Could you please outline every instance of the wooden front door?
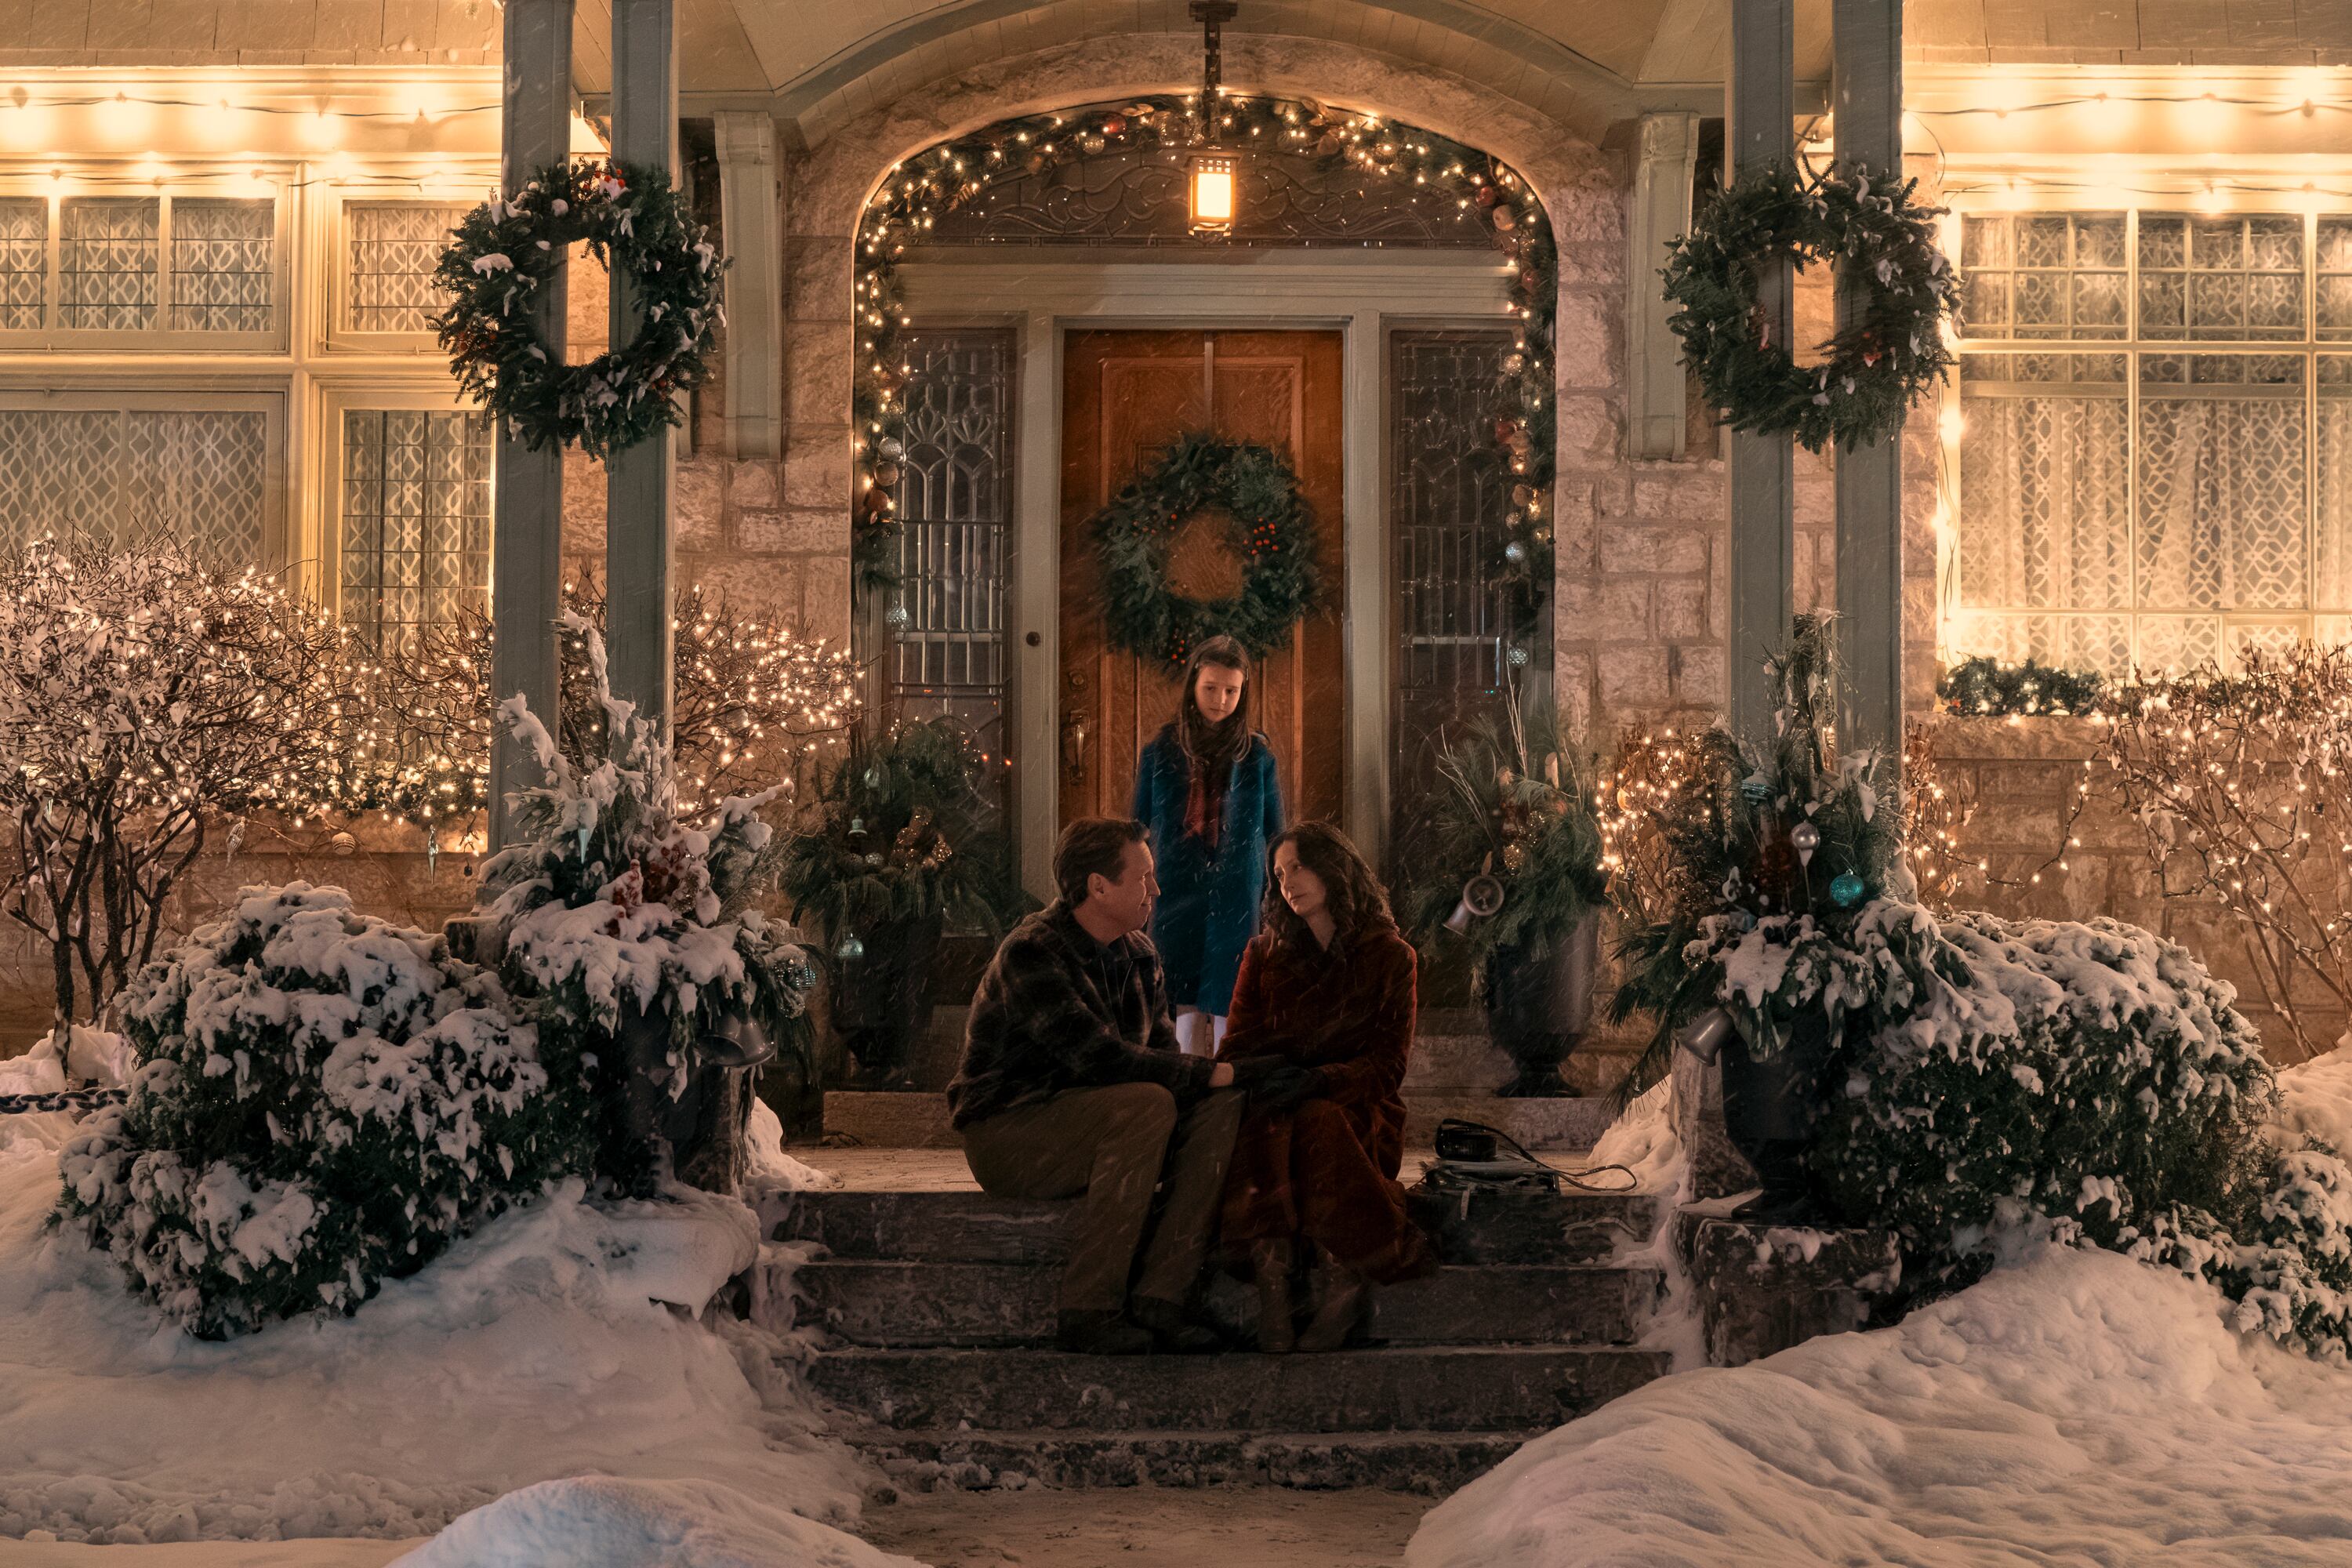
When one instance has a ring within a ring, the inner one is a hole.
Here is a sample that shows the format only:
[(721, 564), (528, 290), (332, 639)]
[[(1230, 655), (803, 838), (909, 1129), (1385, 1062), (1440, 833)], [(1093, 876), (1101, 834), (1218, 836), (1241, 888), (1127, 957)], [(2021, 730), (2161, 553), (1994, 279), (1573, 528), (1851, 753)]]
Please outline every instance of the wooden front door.
[[(1341, 341), (1333, 331), (1103, 331), (1070, 332), (1066, 347), (1060, 646), (1060, 819), (1130, 813), (1138, 753), (1174, 715), (1181, 671), (1109, 647), (1101, 625), (1099, 572), (1087, 522), (1097, 510), (1181, 434), (1198, 430), (1272, 447), (1288, 458), (1313, 513), (1325, 607), (1255, 671), (1255, 720), (1274, 749), (1288, 820), (1339, 821), (1345, 752), (1341, 618), (1342, 539)], [(1171, 577), (1178, 591), (1203, 599), (1230, 594), (1239, 582), (1239, 566), (1223, 542), (1224, 518), (1203, 516), (1187, 525), (1172, 551)]]

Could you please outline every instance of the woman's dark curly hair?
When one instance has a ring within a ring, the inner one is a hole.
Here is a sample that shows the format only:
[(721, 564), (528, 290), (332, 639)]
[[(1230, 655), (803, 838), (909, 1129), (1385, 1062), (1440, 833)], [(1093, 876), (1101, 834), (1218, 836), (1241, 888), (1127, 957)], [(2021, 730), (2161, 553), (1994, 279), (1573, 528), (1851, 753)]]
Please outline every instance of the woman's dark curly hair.
[(1318, 946), (1305, 921), (1289, 908), (1274, 870), (1275, 856), (1286, 843), (1293, 847), (1301, 866), (1322, 880), (1335, 928), (1331, 952), (1351, 951), (1361, 940), (1398, 930), (1384, 889), (1370, 866), (1344, 833), (1328, 824), (1312, 821), (1296, 824), (1275, 840), (1268, 851), (1268, 875), (1261, 921), (1277, 944), (1318, 951)]

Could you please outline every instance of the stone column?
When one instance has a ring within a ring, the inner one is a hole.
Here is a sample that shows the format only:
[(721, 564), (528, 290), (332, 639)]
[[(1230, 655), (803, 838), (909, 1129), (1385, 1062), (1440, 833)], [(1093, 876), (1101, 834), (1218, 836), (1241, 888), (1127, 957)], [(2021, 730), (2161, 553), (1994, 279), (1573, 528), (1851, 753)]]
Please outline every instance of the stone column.
[[(494, 504), (492, 698), (495, 703), (520, 694), (553, 731), (558, 721), (559, 651), (556, 618), (560, 611), (562, 458), (560, 448), (532, 450), (503, 430), (498, 433)], [(503, 26), (502, 184), (509, 192), (519, 190), (538, 169), (568, 154), (572, 115), (570, 60), (573, 0), (506, 0)], [(540, 782), (537, 762), (494, 725), (490, 773), (492, 847), (503, 847), (512, 832), (507, 794)], [(532, 306), (533, 324), (552, 360), (565, 354), (566, 273), (561, 261)]]
[[(667, 432), (612, 455), (607, 465), (607, 636), (613, 692), (667, 735), (671, 708), (674, 443)], [(677, 102), (672, 0), (612, 0), (614, 148), (617, 162), (654, 166), (677, 178)], [(625, 277), (616, 272), (613, 287), (614, 343), (628, 342), (639, 325), (639, 310)]]
[(1638, 459), (1675, 459), (1684, 456), (1686, 429), (1685, 380), (1678, 342), (1665, 323), (1670, 311), (1659, 278), (1668, 243), (1687, 232), (1691, 218), (1698, 116), (1686, 110), (1643, 114), (1640, 121), (1628, 230), (1627, 308), (1630, 455)]
[(776, 126), (765, 111), (720, 111), (714, 116), (717, 155), (720, 171), (723, 248), (731, 264), (726, 280), (727, 336), (725, 367), (725, 400), (728, 456), (736, 458), (777, 458), (782, 455), (782, 385), (780, 373), (781, 325), (783, 312), (782, 216), (779, 199)]
[[(1840, 747), (1846, 751), (1875, 746), (1899, 759), (1902, 741), (1903, 653), (1902, 443), (1900, 430), (1866, 447), (1840, 442), (1835, 462), (1835, 579), (1843, 679), (1838, 695)], [(1902, 179), (1902, 0), (1834, 0), (1834, 133), (1837, 163), (1847, 174), (1864, 174), (1875, 188)], [(1836, 307), (1841, 330), (1859, 312), (1860, 291), (1841, 279)]]
[[(1729, 458), (1729, 719), (1735, 732), (1761, 742), (1772, 734), (1774, 695), (1760, 659), (1787, 641), (1793, 607), (1793, 448), (1790, 437), (1733, 433)], [(1793, 158), (1793, 0), (1733, 0), (1728, 138), (1732, 177)], [(1761, 326), (1777, 346), (1790, 343), (1794, 279), (1784, 263), (1764, 279), (1760, 291)]]

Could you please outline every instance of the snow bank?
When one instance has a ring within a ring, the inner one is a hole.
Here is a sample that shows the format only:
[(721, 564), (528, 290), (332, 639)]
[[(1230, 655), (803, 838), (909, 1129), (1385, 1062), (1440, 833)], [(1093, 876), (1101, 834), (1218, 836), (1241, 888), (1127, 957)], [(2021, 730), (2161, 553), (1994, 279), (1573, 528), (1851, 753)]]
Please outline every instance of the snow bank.
[(436, 1539), (395, 1561), (395, 1568), (486, 1568), (492, 1564), (560, 1564), (572, 1568), (919, 1568), (909, 1559), (882, 1553), (835, 1531), (709, 1483), (676, 1482), (659, 1485), (585, 1478), (545, 1482), (509, 1495), (457, 1521)]
[[(861, 1474), (847, 1452), (823, 1438), (801, 1393), (776, 1367), (778, 1343), (729, 1317), (699, 1324), (648, 1297), (703, 1299), (755, 1238), (741, 1205), (713, 1198), (666, 1216), (658, 1205), (589, 1205), (575, 1182), (462, 1239), (420, 1274), (392, 1282), (356, 1317), (305, 1317), (225, 1343), (190, 1340), (123, 1289), (110, 1259), (42, 1226), (58, 1190), (57, 1151), (76, 1130), (58, 1113), (0, 1118), (0, 1539), (47, 1530), (67, 1540), (126, 1542), (313, 1536), (422, 1537), (519, 1488), (589, 1473), (634, 1482), (645, 1517), (711, 1516), (677, 1539), (734, 1542), (796, 1530), (805, 1551), (765, 1561), (879, 1564), (888, 1560), (818, 1524), (779, 1524), (784, 1510), (837, 1525), (855, 1518)], [(489, 1561), (587, 1562), (568, 1552)]]
[(1742, 1369), (1696, 1371), (1659, 1381), (1533, 1443), (1430, 1514), (1406, 1551), (1407, 1568), (1744, 1567), (1799, 1563), (1899, 1563), (1923, 1568), (2094, 1563), (2187, 1568), (2280, 1568), (2352, 1562), (2352, 1373), (2227, 1330), (2212, 1288), (2109, 1253), (2049, 1249), (1883, 1331), (1823, 1337)]

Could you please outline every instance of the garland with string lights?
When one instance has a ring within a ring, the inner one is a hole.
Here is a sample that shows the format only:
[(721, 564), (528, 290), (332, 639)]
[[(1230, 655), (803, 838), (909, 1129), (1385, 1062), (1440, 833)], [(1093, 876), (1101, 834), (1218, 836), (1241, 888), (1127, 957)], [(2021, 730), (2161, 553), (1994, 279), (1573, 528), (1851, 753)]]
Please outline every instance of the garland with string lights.
[[(495, 416), (502, 428), (534, 449), (572, 445), (600, 459), (681, 423), (676, 397), (706, 381), (710, 335), (721, 321), (720, 278), (727, 265), (664, 172), (649, 164), (551, 163), (510, 195), (495, 195), (467, 214), (439, 258), (435, 279), (453, 300), (433, 322), (460, 385)], [(600, 263), (625, 281), (643, 317), (630, 342), (576, 366), (553, 361), (530, 317), (541, 286), (558, 273), (569, 247), (583, 242)]]
[[(1221, 634), (1237, 638), (1253, 658), (1262, 658), (1287, 642), (1297, 621), (1316, 609), (1320, 598), (1310, 515), (1289, 464), (1270, 447), (1195, 433), (1181, 437), (1153, 467), (1129, 483), (1088, 521), (1102, 575), (1105, 626), (1113, 647), (1180, 667), (1201, 639)], [(1174, 539), (1191, 517), (1213, 506), (1229, 515), (1228, 544), (1244, 562), (1240, 589), (1232, 596), (1207, 602), (1178, 593), (1170, 583), (1170, 556)]]
[[(1866, 171), (1802, 174), (1782, 163), (1745, 174), (1698, 214), (1688, 235), (1674, 243), (1662, 277), (1674, 310), (1668, 320), (1708, 401), (1734, 429), (1763, 435), (1787, 434), (1812, 452), (1831, 444), (1871, 445), (1897, 432), (1913, 401), (1946, 378), (1954, 362), (1943, 329), (1959, 311), (1955, 275), (1936, 237), (1937, 209), (1913, 202), (1916, 181), (1873, 181)], [(1797, 268), (1835, 262), (1841, 280), (1860, 284), (1859, 308), (1826, 344), (1821, 363), (1800, 363), (1791, 342), (1777, 342), (1759, 293), (1763, 277), (1782, 260)]]
[[(1552, 579), (1553, 542), (1548, 510), (1554, 464), (1551, 353), (1557, 308), (1558, 252), (1546, 211), (1523, 177), (1489, 154), (1432, 132), (1306, 100), (1227, 93), (1219, 102), (1222, 145), (1244, 153), (1253, 146), (1453, 197), (1458, 221), (1478, 226), (1510, 266), (1508, 290), (1518, 335), (1501, 361), (1495, 402), (1495, 440), (1511, 477), (1507, 506), (1481, 571), (1485, 581), (1503, 595), (1514, 627), (1529, 626)], [(898, 268), (938, 220), (1005, 182), (1039, 175), (1073, 160), (1110, 153), (1188, 150), (1195, 121), (1190, 96), (1156, 96), (1009, 120), (925, 150), (891, 167), (867, 202), (856, 239), (855, 299), (859, 350), (853, 379), (858, 473), (852, 549), (859, 586), (869, 593), (895, 587), (896, 499), (906, 452), (904, 386), (910, 371), (898, 352), (912, 321), (902, 301)]]

